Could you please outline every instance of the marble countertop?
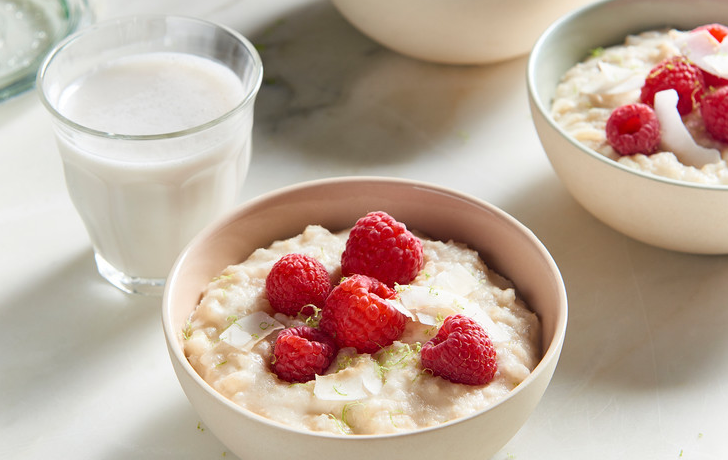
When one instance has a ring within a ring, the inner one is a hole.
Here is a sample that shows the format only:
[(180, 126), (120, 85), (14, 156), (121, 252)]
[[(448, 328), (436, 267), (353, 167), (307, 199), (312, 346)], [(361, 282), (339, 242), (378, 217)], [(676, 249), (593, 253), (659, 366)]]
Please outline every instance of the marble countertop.
[[(560, 364), (540, 404), (521, 431), (493, 458), (497, 460), (554, 459), (728, 459), (728, 333), (728, 257), (698, 256), (666, 251), (633, 241), (598, 222), (570, 197), (549, 165), (531, 122), (525, 84), (526, 57), (488, 66), (452, 67), (423, 63), (394, 54), (364, 37), (345, 21), (326, 0), (212, 0), (204, 2), (187, 0), (102, 0), (93, 3), (98, 19), (143, 12), (186, 14), (220, 22), (241, 31), (260, 48), (266, 79), (257, 100), (253, 157), (242, 200), (299, 181), (342, 175), (379, 175), (405, 177), (452, 187), (497, 205), (531, 228), (549, 249), (563, 273), (570, 301), (570, 319)], [(47, 116), (33, 91), (0, 104), (0, 430), (0, 459), (207, 459), (233, 457), (201, 422), (182, 392), (169, 361), (160, 322), (160, 299), (125, 295), (97, 276), (88, 237), (66, 193), (61, 165)]]

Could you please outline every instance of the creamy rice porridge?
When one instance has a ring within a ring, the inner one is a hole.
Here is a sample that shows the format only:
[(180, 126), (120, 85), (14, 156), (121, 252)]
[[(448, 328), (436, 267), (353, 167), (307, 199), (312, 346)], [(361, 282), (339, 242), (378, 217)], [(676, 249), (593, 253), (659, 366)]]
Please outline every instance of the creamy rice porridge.
[[(231, 400), (254, 413), (296, 428), (340, 434), (376, 434), (402, 432), (435, 425), (473, 413), (502, 398), (527, 377), (540, 360), (541, 327), (537, 316), (517, 297), (511, 283), (488, 268), (475, 252), (460, 244), (423, 239), (425, 267), (411, 284), (398, 287), (400, 307), (412, 312), (401, 339), (373, 354), (358, 354), (351, 348), (341, 349), (326, 373), (309, 382), (292, 384), (279, 379), (269, 368), (276, 334), (283, 328), (304, 325), (306, 320), (274, 312), (265, 296), (265, 279), (273, 264), (285, 254), (298, 253), (314, 257), (325, 266), (333, 282), (338, 282), (341, 272), (340, 261), (349, 231), (332, 233), (322, 227), (313, 225), (296, 237), (274, 243), (268, 248), (256, 250), (245, 262), (227, 268), (209, 284), (183, 332), (185, 353), (193, 367), (212, 387)], [(468, 314), (486, 328), (496, 350), (498, 370), (490, 384), (476, 386), (457, 384), (423, 371), (419, 356), (420, 347), (435, 335), (443, 318), (454, 313)]]
[(699, 110), (695, 110), (681, 119), (696, 144), (707, 149), (716, 149), (714, 161), (706, 164), (690, 165), (676, 149), (671, 149), (662, 141), (658, 151), (651, 155), (640, 154), (625, 156), (620, 156), (607, 141), (605, 126), (612, 111), (620, 106), (640, 101), (640, 88), (651, 69), (665, 59), (679, 55), (690, 55), (692, 45), (686, 39), (688, 33), (675, 30), (659, 30), (628, 36), (623, 44), (593, 51), (592, 55), (566, 72), (557, 88), (552, 105), (552, 114), (556, 122), (577, 141), (628, 167), (656, 175), (683, 181), (716, 185), (728, 185), (728, 145), (715, 139), (705, 130)]

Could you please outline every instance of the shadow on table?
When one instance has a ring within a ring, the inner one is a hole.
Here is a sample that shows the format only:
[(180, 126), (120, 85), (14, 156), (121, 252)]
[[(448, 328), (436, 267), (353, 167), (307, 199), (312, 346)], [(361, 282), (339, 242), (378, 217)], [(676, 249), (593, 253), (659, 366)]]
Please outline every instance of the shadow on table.
[(288, 14), (249, 38), (259, 47), (264, 66), (265, 79), (256, 104), (256, 132), (285, 146), (284, 150), (296, 152), (324, 165), (328, 158), (350, 165), (393, 164), (411, 161), (412, 157), (424, 155), (444, 136), (458, 140), (466, 134), (463, 127), (474, 111), (491, 112), (509, 103), (509, 96), (526, 82), (511, 78), (514, 66), (524, 67), (524, 62), (519, 60), (488, 66), (448, 66), (425, 63), (398, 55), (371, 41), (348, 24), (328, 1), (305, 6)]
[[(160, 458), (193, 459), (224, 455), (233, 458), (212, 434), (203, 427), (176, 380), (168, 358), (161, 327), (161, 298), (125, 294), (110, 285), (97, 274), (92, 252), (87, 250), (61, 263), (26, 287), (21, 287), (7, 299), (0, 312), (4, 332), (0, 337), (0, 347), (6, 354), (2, 370), (2, 419), (13, 419), (12, 424), (23, 425), (37, 432), (38, 449), (47, 450), (54, 436), (72, 436), (89, 443), (89, 450), (78, 445), (78, 452), (94, 452), (105, 448), (104, 455), (95, 458), (122, 459), (156, 459)], [(94, 443), (93, 436), (117, 431), (118, 439)], [(55, 423), (60, 419), (65, 421), (60, 427)]]
[(728, 322), (728, 257), (693, 255), (663, 250), (632, 240), (601, 223), (583, 209), (553, 177), (525, 189), (504, 208), (534, 231), (551, 252), (564, 277), (570, 306), (567, 336), (554, 382), (569, 386), (575, 396), (589, 388), (603, 391), (652, 392), (659, 387), (662, 391), (693, 385), (701, 379), (711, 379), (717, 362), (723, 361), (728, 344), (725, 326)]
[(34, 400), (34, 407), (46, 407), (53, 411), (52, 401), (68, 387), (76, 387), (113, 353), (113, 349), (126, 346), (125, 341), (136, 331), (160, 316), (160, 299), (127, 296), (109, 285), (97, 275), (91, 252), (87, 251), (45, 276), (32, 280), (32, 284), (18, 290), (2, 308), (3, 335), (0, 339), (0, 347), (4, 350), (16, 350), (23, 359), (3, 368), (4, 385), (9, 391), (5, 394), (3, 409), (15, 414), (17, 407)]

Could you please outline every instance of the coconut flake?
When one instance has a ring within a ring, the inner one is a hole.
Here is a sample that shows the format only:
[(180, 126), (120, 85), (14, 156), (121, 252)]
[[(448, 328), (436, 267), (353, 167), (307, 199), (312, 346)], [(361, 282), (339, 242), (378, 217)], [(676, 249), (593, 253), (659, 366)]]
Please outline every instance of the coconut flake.
[(236, 348), (243, 350), (252, 348), (255, 344), (276, 330), (284, 328), (284, 325), (263, 311), (258, 311), (243, 317), (234, 322), (219, 335), (220, 340)]
[(367, 360), (363, 360), (355, 366), (348, 368), (332, 374), (320, 375), (315, 375), (314, 394), (318, 399), (329, 401), (351, 401), (363, 399), (371, 395), (379, 394), (383, 386), (381, 378), (378, 372), (377, 365), (373, 361)]
[(618, 95), (638, 90), (644, 85), (645, 77), (643, 73), (630, 69), (611, 64), (601, 60), (596, 63), (600, 71), (595, 78), (592, 78), (589, 84), (584, 87), (583, 92), (587, 94), (600, 95)]
[(706, 30), (700, 30), (691, 32), (677, 33), (672, 34), (674, 43), (680, 51), (682, 55), (706, 72), (724, 78), (728, 78), (728, 41), (719, 42), (715, 37)]
[(490, 317), (478, 304), (462, 296), (434, 286), (421, 286), (409, 285), (399, 292), (399, 299), (401, 304), (415, 315), (417, 322), (427, 326), (435, 326), (445, 318), (452, 315), (461, 314), (471, 317), (484, 328), (493, 342), (501, 342), (509, 340), (508, 336)]
[(430, 285), (435, 286), (439, 286), (446, 290), (461, 296), (466, 296), (479, 287), (479, 282), (477, 278), (461, 264), (457, 264), (449, 270), (441, 272), (431, 279)]
[(671, 151), (675, 154), (681, 163), (699, 168), (707, 164), (716, 163), (721, 160), (720, 152), (716, 149), (706, 148), (697, 144), (685, 126), (677, 109), (679, 96), (673, 88), (655, 93), (654, 101), (655, 112), (660, 123), (661, 143), (664, 149)]
[(402, 304), (399, 298), (395, 299), (383, 299), (388, 303), (394, 308), (398, 311), (403, 314), (410, 319), (417, 320), (414, 314)]
[(720, 51), (715, 54), (704, 57), (704, 62), (714, 70), (712, 71), (706, 69), (706, 71), (714, 75), (724, 78), (728, 78), (728, 47), (721, 47), (726, 49)]

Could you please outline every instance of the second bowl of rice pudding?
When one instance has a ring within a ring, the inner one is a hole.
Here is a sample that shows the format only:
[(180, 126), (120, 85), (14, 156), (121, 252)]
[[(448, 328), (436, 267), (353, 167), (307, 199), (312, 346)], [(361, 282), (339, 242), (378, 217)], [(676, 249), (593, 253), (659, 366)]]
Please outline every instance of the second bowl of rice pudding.
[[(532, 50), (527, 69), (528, 91), (534, 123), (545, 151), (556, 173), (574, 198), (591, 213), (606, 224), (635, 239), (661, 248), (699, 254), (728, 254), (728, 169), (725, 158), (728, 153), (728, 146), (710, 137), (705, 131), (696, 112), (682, 117), (694, 140), (716, 157), (705, 164), (690, 164), (690, 160), (661, 146), (655, 154), (618, 156), (607, 142), (604, 127), (610, 112), (619, 106), (639, 99), (639, 85), (630, 80), (628, 73), (640, 80), (657, 63), (675, 54), (682, 45), (678, 36), (700, 26), (717, 23), (728, 24), (728, 3), (718, 0), (695, 3), (676, 0), (610, 0), (595, 3), (564, 16), (545, 31)], [(618, 83), (605, 82), (603, 78), (614, 78)], [(668, 124), (670, 134), (679, 131)]]
[[(180, 383), (205, 425), (234, 453), (242, 458), (302, 458), (396, 459), (401, 458), (435, 459), (457, 454), (459, 458), (488, 458), (502, 448), (525, 422), (545, 391), (558, 360), (566, 328), (566, 295), (559, 271), (545, 248), (529, 230), (502, 211), (476, 198), (426, 183), (396, 179), (359, 177), (330, 179), (291, 186), (250, 201), (200, 234), (183, 253), (169, 277), (164, 299), (163, 320), (170, 355)], [(424, 266), (409, 284), (395, 286), (399, 306), (412, 312), (403, 333), (391, 344), (369, 354), (342, 347), (327, 371), (306, 383), (290, 383), (278, 378), (271, 370), (271, 345), (281, 329), (302, 326), (306, 320), (271, 310), (265, 294), (265, 278), (274, 263), (287, 253), (307, 254), (322, 262), (335, 285), (341, 277), (341, 256), (351, 226), (370, 211), (384, 211), (406, 225), (423, 242)], [(473, 385), (452, 382), (424, 371), (417, 355), (449, 311), (471, 315), (487, 330), (497, 355), (498, 370), (490, 383)]]

